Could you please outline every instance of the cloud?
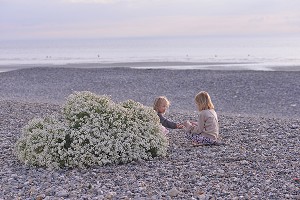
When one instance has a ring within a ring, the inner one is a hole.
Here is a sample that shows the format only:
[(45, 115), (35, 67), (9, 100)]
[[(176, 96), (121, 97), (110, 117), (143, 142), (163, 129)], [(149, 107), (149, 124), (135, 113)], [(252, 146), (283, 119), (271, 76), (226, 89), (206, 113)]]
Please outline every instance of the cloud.
[(288, 0), (254, 0), (250, 1), (234, 0), (121, 0), (25, 0), (0, 0), (0, 19), (1, 39), (20, 37), (34, 37), (105, 37), (109, 36), (118, 37), (155, 36), (168, 36), (191, 35), (195, 36), (208, 35), (251, 35), (268, 34), (272, 35), (284, 33), (289, 34), (300, 34), (300, 14), (298, 10), (300, 6), (300, 1)]
[(76, 3), (95, 3), (106, 4), (111, 3), (115, 3), (118, 1), (112, 0), (65, 0), (65, 2)]
[(139, 3), (141, 0), (140, 1), (136, 0), (63, 0), (66, 2), (75, 3), (79, 3), (94, 4), (111, 4), (126, 3)]

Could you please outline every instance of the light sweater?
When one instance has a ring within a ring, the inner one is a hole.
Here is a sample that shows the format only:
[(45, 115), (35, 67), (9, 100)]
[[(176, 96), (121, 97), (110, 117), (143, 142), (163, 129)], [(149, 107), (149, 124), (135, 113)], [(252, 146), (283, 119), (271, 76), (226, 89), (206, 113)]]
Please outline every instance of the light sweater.
[(201, 134), (201, 136), (207, 137), (213, 139), (213, 140), (217, 140), (219, 137), (219, 129), (218, 118), (216, 113), (214, 109), (209, 109), (211, 110), (206, 109), (208, 110), (204, 110), (200, 111), (198, 120), (198, 124), (196, 126), (188, 125), (187, 130), (188, 131), (189, 131), (192, 133), (196, 133)]

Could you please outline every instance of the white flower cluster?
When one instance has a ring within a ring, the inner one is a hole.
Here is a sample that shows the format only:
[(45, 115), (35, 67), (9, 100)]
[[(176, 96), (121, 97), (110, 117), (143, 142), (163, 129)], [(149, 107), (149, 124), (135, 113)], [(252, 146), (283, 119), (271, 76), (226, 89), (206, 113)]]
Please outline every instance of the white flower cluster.
[(68, 167), (78, 167), (82, 168), (95, 165), (104, 165), (112, 163), (118, 164), (143, 159), (147, 160), (157, 156), (165, 156), (167, 151), (168, 141), (165, 135), (161, 132), (159, 119), (155, 111), (151, 108), (131, 100), (118, 104), (114, 103), (108, 96), (101, 96), (88, 92), (76, 92), (68, 97), (67, 101), (62, 110), (62, 116), (54, 115), (47, 117), (43, 119), (39, 118), (31, 120), (23, 129), (22, 135), (17, 142), (15, 148), (15, 152), (18, 158), (27, 164), (51, 168)]

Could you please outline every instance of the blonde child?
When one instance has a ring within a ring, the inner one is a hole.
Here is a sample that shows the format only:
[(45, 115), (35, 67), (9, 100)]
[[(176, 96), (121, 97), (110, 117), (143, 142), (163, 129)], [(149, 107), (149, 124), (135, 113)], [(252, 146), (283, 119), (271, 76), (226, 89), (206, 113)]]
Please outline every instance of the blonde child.
[(207, 145), (220, 144), (219, 141), (219, 127), (217, 114), (214, 109), (214, 106), (208, 93), (204, 91), (200, 91), (195, 97), (195, 102), (197, 106), (199, 111), (199, 115), (198, 122), (194, 122), (186, 121), (184, 124), (186, 128), (187, 136), (187, 138), (191, 140), (193, 145)]
[(164, 117), (164, 115), (167, 109), (169, 108), (170, 104), (169, 100), (164, 96), (160, 96), (156, 98), (155, 99), (153, 107), (154, 109), (157, 113), (160, 119), (160, 122), (162, 125), (163, 132), (168, 133), (168, 130), (165, 128), (177, 129), (181, 129), (185, 127), (182, 124), (176, 123), (172, 121), (170, 121)]

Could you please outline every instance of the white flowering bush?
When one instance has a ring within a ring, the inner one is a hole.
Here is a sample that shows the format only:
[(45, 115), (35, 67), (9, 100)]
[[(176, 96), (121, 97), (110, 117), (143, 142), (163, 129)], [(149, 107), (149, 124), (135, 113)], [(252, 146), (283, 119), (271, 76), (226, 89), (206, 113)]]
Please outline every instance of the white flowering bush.
[(132, 100), (129, 100), (118, 104), (113, 102), (108, 96), (101, 96), (88, 92), (76, 92), (68, 97), (67, 101), (63, 107), (61, 116), (55, 115), (50, 116), (43, 119), (37, 118), (30, 121), (23, 129), (22, 133), (15, 146), (15, 153), (20, 160), (28, 164), (52, 168), (67, 167), (79, 167), (83, 168), (88, 166), (127, 163), (136, 160), (148, 160), (158, 156), (165, 156), (167, 151), (168, 141), (166, 137), (161, 131), (159, 119), (156, 113), (153, 109)]

